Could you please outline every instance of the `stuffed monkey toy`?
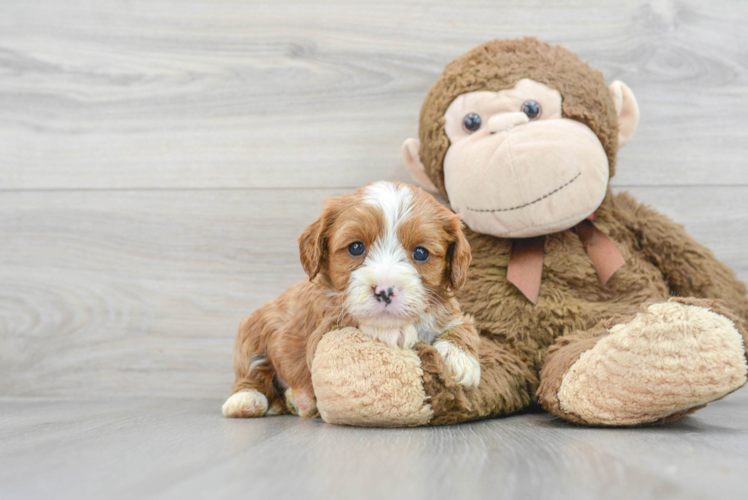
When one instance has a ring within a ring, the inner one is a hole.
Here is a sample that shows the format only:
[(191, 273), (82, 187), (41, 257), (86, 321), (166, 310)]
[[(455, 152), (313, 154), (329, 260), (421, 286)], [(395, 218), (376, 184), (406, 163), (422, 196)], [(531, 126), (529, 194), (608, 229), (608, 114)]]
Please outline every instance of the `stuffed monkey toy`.
[(746, 384), (746, 324), (748, 304), (745, 285), (705, 247), (691, 238), (683, 228), (625, 193), (612, 194), (608, 181), (615, 173), (617, 150), (633, 136), (640, 115), (632, 91), (619, 80), (607, 86), (602, 75), (566, 49), (528, 38), (487, 42), (450, 63), (428, 93), (421, 109), (419, 139), (408, 139), (403, 146), (405, 162), (419, 183), (442, 194), (465, 222), (473, 256), (467, 283), (457, 296), (464, 310), (473, 316), (480, 333), (481, 381), (476, 389), (455, 384), (437, 350), (419, 342), (414, 351), (388, 348), (349, 328), (325, 334), (312, 361), (312, 378), (321, 416), (326, 422), (368, 426), (404, 426), (448, 424), (515, 413), (537, 404), (567, 421), (596, 426), (636, 426), (675, 421)]

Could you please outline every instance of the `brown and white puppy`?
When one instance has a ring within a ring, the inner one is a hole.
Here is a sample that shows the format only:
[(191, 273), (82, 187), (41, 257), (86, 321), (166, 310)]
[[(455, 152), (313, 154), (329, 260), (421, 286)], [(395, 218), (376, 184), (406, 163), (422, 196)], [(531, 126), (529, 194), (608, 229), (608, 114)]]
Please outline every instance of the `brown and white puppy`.
[(480, 379), (480, 366), (477, 359), (479, 338), (470, 318), (463, 315), (453, 295), (465, 282), (471, 258), (469, 245), (463, 234), (459, 217), (418, 188), (404, 183), (376, 182), (359, 189), (354, 193), (328, 200), (320, 218), (306, 229), (299, 240), (301, 263), (309, 278), (293, 286), (276, 299), (247, 317), (241, 324), (237, 334), (234, 353), (235, 382), (232, 395), (223, 406), (223, 414), (229, 417), (252, 417), (289, 412), (312, 418), (317, 414), (310, 369), (316, 345), (326, 332), (348, 326), (358, 327), (363, 333), (394, 347), (410, 348), (420, 339), (433, 344), (448, 365), (456, 381), (466, 386), (477, 386)]

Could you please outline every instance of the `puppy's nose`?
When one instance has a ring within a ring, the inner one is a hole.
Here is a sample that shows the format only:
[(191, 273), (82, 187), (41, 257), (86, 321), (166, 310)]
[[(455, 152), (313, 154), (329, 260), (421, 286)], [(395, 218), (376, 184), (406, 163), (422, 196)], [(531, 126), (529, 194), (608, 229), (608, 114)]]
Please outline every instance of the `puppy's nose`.
[(373, 291), (377, 301), (381, 302), (385, 302), (385, 304), (389, 304), (392, 300), (392, 299), (396, 294), (396, 289), (394, 286), (387, 284), (383, 285), (377, 285)]

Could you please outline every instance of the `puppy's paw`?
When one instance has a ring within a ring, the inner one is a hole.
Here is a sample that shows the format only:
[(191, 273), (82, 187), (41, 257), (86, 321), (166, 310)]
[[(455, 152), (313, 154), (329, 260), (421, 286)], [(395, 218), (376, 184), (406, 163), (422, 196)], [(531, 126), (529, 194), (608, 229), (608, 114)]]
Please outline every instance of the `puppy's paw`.
[(231, 418), (241, 418), (260, 417), (264, 416), (268, 409), (268, 401), (265, 395), (256, 390), (244, 390), (236, 393), (229, 397), (223, 405), (222, 409), (224, 416)]
[(441, 340), (434, 343), (434, 347), (440, 353), (451, 372), (454, 380), (460, 384), (469, 387), (476, 387), (479, 385), (481, 372), (480, 365), (477, 359), (449, 341), (443, 341)]
[(300, 390), (296, 390), (292, 388), (288, 388), (284, 394), (288, 411), (303, 418), (316, 418), (318, 415), (315, 398), (311, 397), (305, 392)]

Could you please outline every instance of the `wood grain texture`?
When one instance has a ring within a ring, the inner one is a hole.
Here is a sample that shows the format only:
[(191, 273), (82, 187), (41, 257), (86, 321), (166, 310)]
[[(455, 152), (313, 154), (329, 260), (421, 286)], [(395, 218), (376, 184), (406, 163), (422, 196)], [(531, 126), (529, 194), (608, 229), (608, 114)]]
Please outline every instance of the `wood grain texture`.
[(399, 166), (402, 139), (416, 134), (418, 110), (427, 90), (446, 62), (487, 39), (531, 35), (569, 47), (602, 71), (607, 78), (626, 80), (638, 97), (643, 116), (638, 136), (621, 154), (621, 168), (615, 182), (621, 186), (656, 185), (748, 184), (748, 29), (748, 3), (739, 1), (581, 1), (549, 4), (541, 1), (514, 2), (450, 1), (302, 1), (196, 0), (82, 1), (31, 0), (3, 3), (0, 23), (0, 185), (4, 189), (117, 188), (212, 188), (355, 187), (374, 179), (408, 178)]
[(620, 154), (615, 184), (675, 219), (748, 280), (748, 3), (743, 1), (585, 0), (552, 3), (540, 1), (354, 0), (290, 1), (210, 0), (0, 0), (0, 499), (203, 498), (420, 498), (741, 499), (748, 497), (748, 393), (743, 390), (674, 425), (662, 428), (601, 430), (571, 426), (540, 413), (445, 428), (385, 430), (343, 428), (287, 417), (239, 421), (220, 418), (219, 407), (232, 382), (231, 355), (234, 331), (244, 316), (303, 277), (295, 239), (317, 215), (321, 201), (377, 179), (409, 180), (399, 161), (401, 141), (416, 134), (420, 102), (446, 62), (487, 39), (533, 35), (577, 52), (610, 79), (623, 79), (637, 95), (643, 118), (638, 133)]
[(700, 499), (743, 500), (748, 494), (745, 472), (748, 462), (746, 422), (748, 418), (748, 393), (744, 389), (671, 426), (637, 429), (600, 429), (577, 427), (541, 413), (439, 428), (393, 429), (365, 429), (335, 426), (290, 416), (240, 420), (219, 417), (219, 399), (131, 399), (118, 397), (96, 400), (0, 399), (0, 496), (5, 500), (47, 498), (84, 500), (91, 499), (293, 498), (324, 499), (378, 498), (419, 500), (552, 498), (561, 500)]
[[(298, 261), (297, 239), (304, 227), (316, 219), (322, 199), (344, 193), (343, 189), (278, 190), (249, 190), (4, 192), (0, 198), (0, 328), (0, 394), (19, 396), (103, 396), (113, 393), (134, 396), (210, 397), (228, 392), (232, 377), (230, 363), (234, 335), (240, 319), (305, 276)], [(633, 194), (686, 226), (691, 233), (732, 266), (744, 280), (748, 278), (748, 212), (734, 208), (746, 206), (748, 187), (650, 187), (633, 189)]]
[(0, 394), (18, 396), (102, 396), (106, 395), (212, 397), (229, 389), (231, 342), (239, 319), (302, 277), (295, 242), (304, 226), (315, 219), (322, 199), (344, 193), (369, 180), (409, 178), (399, 163), (399, 143), (415, 132), (419, 105), (428, 87), (447, 61), (488, 38), (531, 34), (569, 46), (613, 78), (624, 79), (636, 90), (644, 118), (638, 135), (622, 152), (616, 182), (683, 224), (747, 279), (748, 205), (748, 97), (747, 3), (651, 2), (576, 2), (552, 7), (540, 2), (463, 2), (458, 10), (449, 2), (343, 2), (153, 1), (57, 2), (50, 0), (4, 3), (0, 17)]

